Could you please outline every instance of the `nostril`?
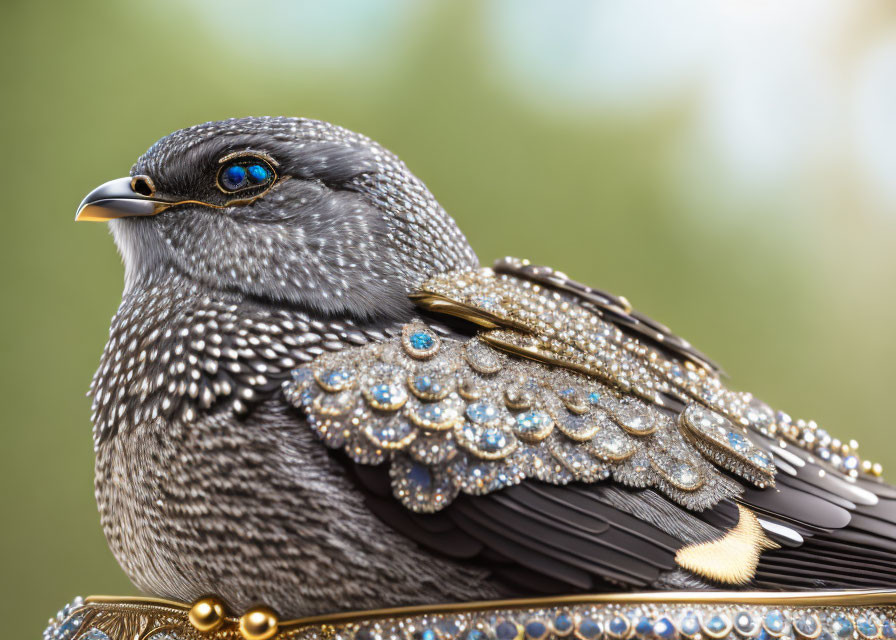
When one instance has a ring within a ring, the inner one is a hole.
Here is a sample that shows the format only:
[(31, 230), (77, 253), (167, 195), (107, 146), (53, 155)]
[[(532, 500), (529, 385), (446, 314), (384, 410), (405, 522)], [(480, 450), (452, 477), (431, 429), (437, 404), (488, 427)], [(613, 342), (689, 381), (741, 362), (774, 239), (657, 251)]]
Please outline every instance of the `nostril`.
[(148, 197), (153, 195), (155, 191), (154, 185), (151, 179), (147, 176), (135, 176), (131, 181), (131, 188), (136, 193)]

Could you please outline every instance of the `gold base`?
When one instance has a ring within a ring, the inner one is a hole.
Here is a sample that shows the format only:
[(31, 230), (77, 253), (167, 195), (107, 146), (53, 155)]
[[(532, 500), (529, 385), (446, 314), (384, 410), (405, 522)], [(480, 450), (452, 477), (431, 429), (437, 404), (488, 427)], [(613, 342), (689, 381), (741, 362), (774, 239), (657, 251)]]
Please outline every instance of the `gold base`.
[(243, 612), (228, 611), (220, 600), (208, 596), (191, 605), (161, 599), (94, 596), (63, 610), (44, 635), (47, 640), (288, 640), (385, 640), (390, 637), (405, 640), (543, 640), (566, 637), (579, 640), (702, 640), (728, 637), (767, 640), (893, 640), (896, 635), (896, 590), (787, 592), (754, 591), (617, 593), (415, 606), (339, 613), (280, 621), (274, 612), (262, 607)]

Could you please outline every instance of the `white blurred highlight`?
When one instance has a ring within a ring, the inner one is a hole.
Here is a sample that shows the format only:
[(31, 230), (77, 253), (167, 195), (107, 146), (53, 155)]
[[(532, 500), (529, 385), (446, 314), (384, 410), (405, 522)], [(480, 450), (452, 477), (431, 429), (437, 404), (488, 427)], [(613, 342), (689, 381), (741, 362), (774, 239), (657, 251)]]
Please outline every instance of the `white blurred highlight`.
[[(806, 181), (821, 191), (805, 198), (804, 209), (827, 199), (840, 199), (843, 192), (860, 192), (873, 210), (893, 214), (896, 207), (896, 15), (882, 2), (843, 0), (795, 0), (785, 3), (762, 0), (668, 0), (661, 2), (630, 0), (623, 2), (500, 0), (487, 5), (485, 37), (501, 67), (493, 69), (496, 78), (511, 78), (511, 86), (537, 106), (576, 113), (595, 111), (623, 118), (646, 117), (684, 103), (690, 110), (690, 124), (682, 142), (687, 160), (697, 164), (687, 173), (707, 176), (745, 195), (793, 188), (795, 180)], [(894, 25), (882, 30), (881, 19)]]

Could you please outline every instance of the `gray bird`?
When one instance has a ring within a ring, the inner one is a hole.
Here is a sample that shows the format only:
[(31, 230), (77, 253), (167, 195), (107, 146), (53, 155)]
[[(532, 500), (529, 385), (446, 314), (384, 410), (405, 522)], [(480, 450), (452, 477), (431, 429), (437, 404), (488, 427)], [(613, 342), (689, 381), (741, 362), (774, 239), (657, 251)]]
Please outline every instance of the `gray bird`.
[(263, 603), (285, 618), (351, 609), (553, 593), (664, 588), (843, 588), (896, 586), (896, 490), (878, 479), (881, 470), (810, 422), (794, 421), (746, 394), (726, 389), (715, 364), (665, 327), (634, 311), (626, 300), (578, 283), (557, 271), (508, 258), (485, 270), (454, 221), (397, 157), (365, 137), (319, 121), (276, 117), (211, 122), (173, 133), (150, 147), (125, 178), (105, 183), (83, 199), (77, 220), (108, 220), (125, 267), (125, 290), (92, 386), (97, 501), (109, 546), (134, 584), (149, 595), (191, 601), (214, 593), (238, 613)]

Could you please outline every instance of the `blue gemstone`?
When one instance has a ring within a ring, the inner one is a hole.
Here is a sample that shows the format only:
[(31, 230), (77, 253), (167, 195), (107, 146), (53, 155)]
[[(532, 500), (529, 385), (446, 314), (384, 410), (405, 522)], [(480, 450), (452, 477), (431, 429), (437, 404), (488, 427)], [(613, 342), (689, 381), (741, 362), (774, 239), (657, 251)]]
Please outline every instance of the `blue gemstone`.
[(480, 438), (480, 445), (482, 449), (488, 452), (495, 452), (501, 450), (506, 446), (507, 442), (506, 436), (503, 431), (493, 428), (489, 428), (484, 430)]
[(561, 635), (569, 632), (572, 628), (573, 624), (572, 619), (566, 613), (557, 615), (553, 622), (554, 630)]
[(429, 468), (419, 463), (415, 463), (411, 467), (407, 475), (408, 481), (423, 491), (428, 491), (432, 485), (432, 476)]
[(382, 383), (374, 386), (369, 390), (375, 401), (383, 405), (389, 405), (396, 401), (397, 398), (400, 397), (395, 386), (390, 384)]
[(877, 636), (878, 632), (877, 626), (872, 621), (865, 617), (856, 618), (856, 628), (861, 635), (867, 638), (873, 638)]
[(742, 453), (749, 449), (750, 445), (746, 438), (740, 433), (729, 431), (727, 434), (727, 439), (732, 448), (736, 451)]
[(645, 616), (641, 616), (638, 620), (635, 627), (636, 632), (642, 636), (646, 635), (652, 631), (653, 626), (649, 618)]
[(882, 625), (882, 631), (883, 637), (890, 639), (896, 638), (896, 630), (892, 624), (890, 620), (885, 620)]
[(372, 394), (377, 401), (384, 404), (392, 401), (392, 390), (390, 385), (386, 384), (380, 384), (374, 386), (371, 390)]
[(847, 456), (843, 461), (843, 467), (848, 470), (854, 470), (858, 468), (859, 462), (858, 458), (855, 456)]
[(805, 637), (813, 637), (817, 632), (819, 627), (819, 623), (816, 617), (810, 614), (806, 614), (794, 621), (793, 626), (799, 634)]
[(765, 617), (764, 624), (765, 627), (771, 634), (778, 635), (782, 633), (785, 627), (785, 618), (780, 610), (775, 609), (767, 613)]
[(414, 388), (418, 391), (422, 393), (426, 393), (430, 391), (432, 387), (433, 383), (431, 376), (423, 374), (415, 377), (414, 382)]
[(593, 405), (598, 405), (601, 399), (601, 394), (596, 391), (592, 391), (588, 396), (589, 402)]
[(653, 624), (653, 633), (658, 637), (668, 639), (675, 637), (677, 634), (676, 628), (673, 622), (667, 617), (662, 617)]
[(427, 422), (438, 423), (442, 421), (444, 417), (444, 412), (441, 406), (437, 404), (428, 404), (423, 407), (420, 413), (422, 418)]
[(322, 377), (323, 382), (328, 386), (336, 388), (343, 385), (351, 379), (351, 373), (344, 369), (335, 369), (325, 373)]
[(261, 165), (256, 164), (248, 167), (247, 172), (250, 179), (256, 183), (261, 183), (266, 181), (271, 176), (267, 168)]
[(246, 170), (244, 167), (237, 165), (233, 165), (224, 170), (222, 177), (222, 185), (227, 189), (233, 190), (241, 187), (246, 180), (247, 174)]
[(585, 618), (580, 621), (578, 628), (578, 635), (588, 640), (592, 640), (600, 635), (602, 631), (600, 624), (596, 621), (590, 618)]
[(370, 432), (373, 438), (382, 443), (398, 442), (409, 436), (415, 429), (409, 422), (401, 421), (394, 424), (390, 424), (371, 427)]
[(110, 640), (109, 636), (103, 632), (96, 628), (91, 628), (88, 632), (81, 636), (82, 640)]
[(680, 621), (680, 628), (682, 633), (689, 636), (696, 635), (700, 630), (699, 621), (696, 615), (692, 613), (687, 613)]
[(722, 615), (713, 615), (705, 624), (706, 628), (711, 632), (716, 634), (721, 633), (728, 627), (728, 622)]
[(484, 402), (480, 402), (469, 405), (466, 411), (467, 416), (474, 422), (480, 424), (484, 424), (492, 421), (498, 416), (498, 412), (495, 406)]
[(622, 616), (617, 615), (609, 622), (609, 629), (612, 634), (620, 637), (626, 634), (630, 627), (630, 623), (628, 619)]
[(547, 635), (547, 628), (545, 624), (538, 620), (533, 620), (525, 623), (525, 632), (527, 637), (533, 640), (539, 640)]
[(761, 451), (758, 451), (750, 456), (750, 460), (760, 468), (769, 468), (771, 465), (771, 460), (768, 455)]
[(841, 638), (845, 638), (852, 635), (854, 627), (851, 621), (845, 615), (840, 615), (835, 618), (831, 627), (834, 633)]
[(419, 634), (419, 640), (436, 640), (436, 636), (435, 632), (431, 629), (423, 629)]
[(530, 411), (519, 414), (516, 419), (517, 427), (521, 433), (526, 434), (538, 432), (544, 424), (546, 417), (545, 415), (537, 411)]
[(434, 340), (432, 336), (425, 332), (415, 332), (410, 336), (409, 341), (411, 345), (414, 349), (424, 351), (430, 349), (434, 344)]
[(515, 624), (506, 621), (499, 623), (495, 629), (495, 633), (497, 640), (514, 640), (518, 635), (518, 630)]

